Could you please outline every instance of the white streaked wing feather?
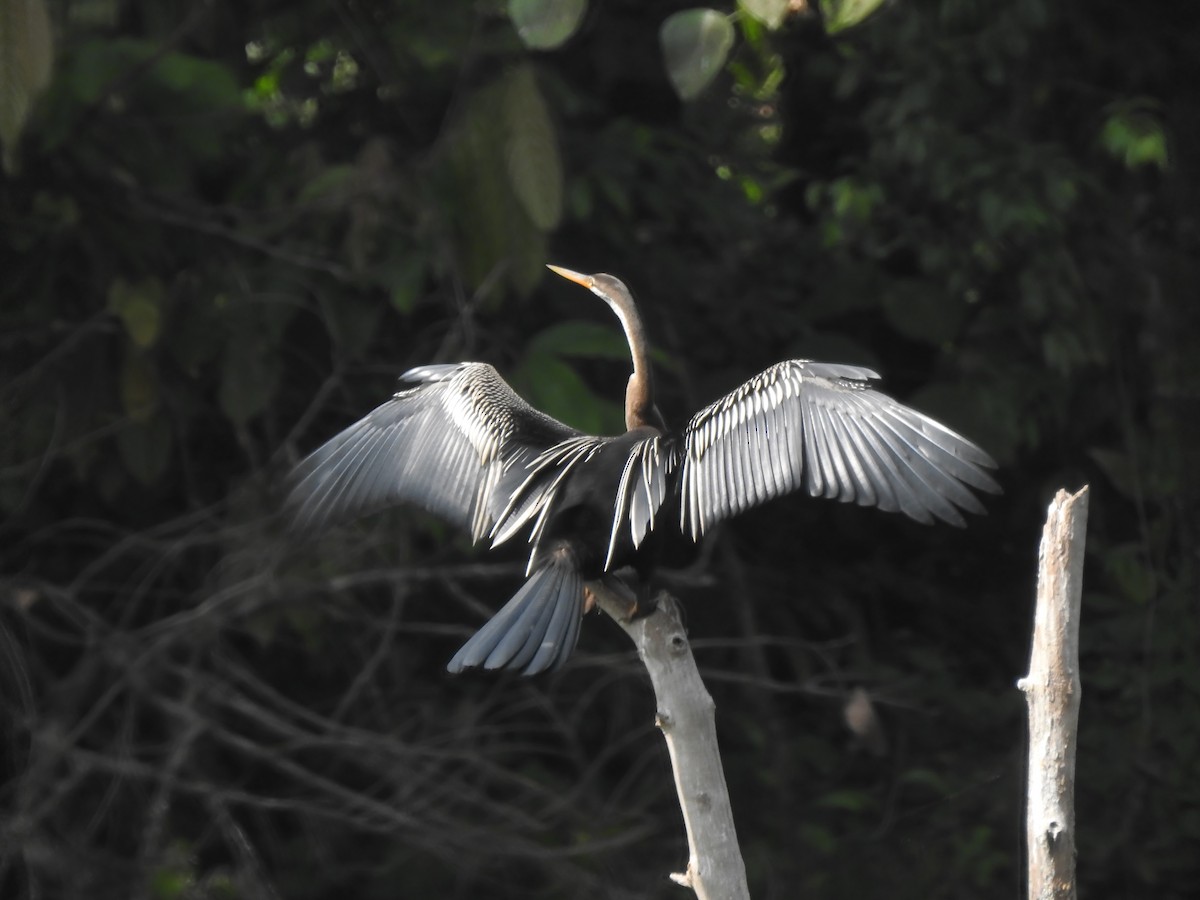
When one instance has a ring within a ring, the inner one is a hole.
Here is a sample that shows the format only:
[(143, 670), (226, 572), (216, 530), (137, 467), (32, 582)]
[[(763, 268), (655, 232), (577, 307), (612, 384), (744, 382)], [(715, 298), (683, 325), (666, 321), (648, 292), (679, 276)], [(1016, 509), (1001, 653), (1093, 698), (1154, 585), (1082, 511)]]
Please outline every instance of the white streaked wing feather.
[(927, 417), (867, 387), (877, 373), (861, 367), (793, 360), (774, 365), (694, 416), (682, 434), (681, 529), (695, 539), (718, 521), (802, 485), (810, 495), (901, 511), (919, 521), (942, 520), (961, 525), (960, 509), (978, 512), (983, 508), (969, 488), (992, 492), (999, 488), (985, 470), (995, 465), (987, 454), (968, 440)]
[(506, 466), (531, 453), (539, 452), (579, 433), (527, 405), (489, 365), (478, 362), (415, 368), (402, 377), (416, 385), (403, 390), (312, 453), (296, 467), (288, 500), (296, 528), (309, 529), (402, 502), (413, 503), (468, 529), (476, 541), (493, 527), (495, 514), (494, 491)]

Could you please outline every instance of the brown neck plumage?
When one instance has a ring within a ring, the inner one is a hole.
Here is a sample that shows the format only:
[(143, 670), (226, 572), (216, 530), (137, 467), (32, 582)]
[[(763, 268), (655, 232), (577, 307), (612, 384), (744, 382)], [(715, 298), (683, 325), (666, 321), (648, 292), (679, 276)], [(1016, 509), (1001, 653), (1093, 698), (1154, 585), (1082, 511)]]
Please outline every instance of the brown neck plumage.
[(630, 351), (633, 367), (627, 386), (625, 401), (625, 426), (630, 430), (641, 427), (651, 427), (661, 431), (665, 429), (663, 419), (654, 402), (654, 385), (648, 345), (643, 324), (638, 311), (631, 298), (620, 296), (612, 298), (612, 306), (622, 324)]

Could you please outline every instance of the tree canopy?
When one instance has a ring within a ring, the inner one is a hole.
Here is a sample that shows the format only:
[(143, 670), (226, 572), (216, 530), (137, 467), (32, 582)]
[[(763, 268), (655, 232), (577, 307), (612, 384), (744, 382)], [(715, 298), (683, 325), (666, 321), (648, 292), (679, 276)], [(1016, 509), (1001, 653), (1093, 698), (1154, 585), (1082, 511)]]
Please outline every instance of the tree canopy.
[(684, 602), (699, 661), (712, 691), (752, 893), (759, 897), (1012, 897), (1020, 890), (1023, 702), (1013, 682), (1026, 668), (1039, 523), (1056, 488), (1092, 484), (1083, 625), (1078, 831), (1080, 886), (1094, 896), (1188, 897), (1200, 879), (1200, 559), (1196, 555), (1200, 427), (1200, 232), (1200, 12), (1185, 4), (946, 0), (740, 0), (703, 8), (625, 0), (484, 0), (471, 4), (325, 0), (0, 0), (0, 891), (4, 896), (185, 897), (463, 896), (514, 897), (677, 896), (664, 875), (684, 857), (683, 834), (647, 686), (619, 630), (590, 616), (571, 666), (547, 679), (444, 675), (445, 660), (520, 581), (521, 548), (490, 554), (427, 514), (398, 508), (298, 544), (278, 516), (280, 477), (301, 455), (391, 395), (397, 374), (418, 363), (487, 360), (532, 404), (589, 432), (619, 431), (628, 358), (618, 325), (601, 303), (546, 274), (545, 262), (616, 274), (636, 291), (655, 343), (662, 411), (675, 423), (769, 364), (792, 356), (872, 366), (886, 390), (976, 440), (997, 458), (1005, 494), (962, 531), (798, 496), (723, 525), (693, 566), (663, 579)]

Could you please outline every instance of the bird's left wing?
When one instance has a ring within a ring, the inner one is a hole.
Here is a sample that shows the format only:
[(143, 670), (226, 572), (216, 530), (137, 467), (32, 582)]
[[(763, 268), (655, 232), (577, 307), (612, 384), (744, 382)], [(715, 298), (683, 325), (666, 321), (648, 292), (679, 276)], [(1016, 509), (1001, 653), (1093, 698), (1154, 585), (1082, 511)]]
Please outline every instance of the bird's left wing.
[(507, 500), (494, 494), (505, 469), (516, 461), (539, 452), (579, 432), (527, 405), (488, 363), (462, 363), (413, 368), (401, 380), (413, 384), (308, 455), (294, 470), (288, 502), (296, 529), (307, 530), (397, 503), (411, 502), (469, 530), (475, 541), (489, 533)]
[(982, 506), (968, 488), (997, 493), (1000, 488), (984, 469), (995, 467), (994, 461), (975, 444), (928, 417), (870, 388), (869, 382), (880, 377), (868, 368), (792, 360), (774, 365), (694, 416), (685, 428), (679, 445), (681, 530), (696, 540), (714, 523), (767, 500), (804, 486), (810, 494), (900, 512), (926, 524), (935, 517), (956, 525), (965, 524), (959, 509), (982, 513)]

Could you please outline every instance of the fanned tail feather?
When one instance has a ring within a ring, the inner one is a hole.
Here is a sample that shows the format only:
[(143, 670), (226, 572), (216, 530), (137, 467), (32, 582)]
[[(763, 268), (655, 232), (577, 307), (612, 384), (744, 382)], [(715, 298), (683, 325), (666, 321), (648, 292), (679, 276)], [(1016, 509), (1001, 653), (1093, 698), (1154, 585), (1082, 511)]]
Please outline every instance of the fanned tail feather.
[(456, 674), (467, 668), (502, 669), (520, 670), (526, 676), (562, 666), (575, 648), (578, 639), (583, 609), (582, 580), (573, 554), (562, 547), (546, 556), (524, 585), (501, 610), (467, 641), (448, 664), (448, 671)]

